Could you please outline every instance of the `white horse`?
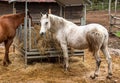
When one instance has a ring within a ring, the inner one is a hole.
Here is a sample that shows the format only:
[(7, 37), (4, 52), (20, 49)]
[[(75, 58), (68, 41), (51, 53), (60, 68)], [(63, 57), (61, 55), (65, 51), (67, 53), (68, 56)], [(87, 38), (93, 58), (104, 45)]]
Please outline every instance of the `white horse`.
[(55, 16), (57, 15), (49, 14), (41, 14), (41, 22), (40, 20), (41, 24), (40, 35), (44, 35), (46, 32), (48, 30), (57, 35), (56, 36), (56, 37), (60, 44), (63, 51), (64, 57), (64, 61), (66, 62), (64, 62), (66, 70), (68, 69), (69, 65), (69, 59), (67, 45), (68, 45), (76, 49), (85, 49), (89, 48), (89, 49), (93, 54), (94, 58), (95, 56), (96, 62), (96, 68), (95, 72), (93, 76), (91, 76), (92, 79), (93, 77), (93, 79), (98, 76), (99, 72), (99, 68), (101, 61), (99, 54), (100, 49), (101, 49), (103, 53), (106, 57), (108, 65), (108, 76), (106, 77), (111, 77), (112, 75), (112, 64), (111, 57), (108, 51), (108, 39), (109, 35), (107, 30), (106, 29), (106, 28), (99, 24), (90, 24), (83, 26), (78, 26), (75, 24), (61, 17)]

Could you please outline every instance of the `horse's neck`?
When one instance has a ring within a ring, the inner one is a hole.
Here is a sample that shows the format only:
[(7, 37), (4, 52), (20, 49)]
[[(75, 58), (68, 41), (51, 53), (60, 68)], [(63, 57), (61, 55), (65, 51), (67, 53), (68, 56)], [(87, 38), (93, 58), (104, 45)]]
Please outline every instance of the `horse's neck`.
[(16, 14), (14, 17), (14, 19), (15, 27), (13, 28), (17, 29), (18, 27), (19, 25), (20, 27), (20, 23), (21, 25), (24, 21), (25, 14), (23, 13), (19, 14)]
[[(66, 29), (64, 28), (68, 28), (68, 26), (72, 25), (77, 26), (77, 25), (69, 21), (68, 21), (65, 19), (61, 17), (59, 17), (52, 15), (54, 16), (51, 16), (52, 25), (53, 31), (56, 30), (59, 30), (61, 28)], [(57, 31), (55, 31), (55, 32), (56, 32)]]

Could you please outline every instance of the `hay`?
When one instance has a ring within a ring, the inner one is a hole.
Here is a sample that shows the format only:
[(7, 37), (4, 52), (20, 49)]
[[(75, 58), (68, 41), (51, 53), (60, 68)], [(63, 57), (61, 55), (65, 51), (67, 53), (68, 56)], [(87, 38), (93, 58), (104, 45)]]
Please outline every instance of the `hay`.
[[(55, 35), (50, 32), (46, 32), (46, 35), (44, 36), (40, 36), (39, 32), (40, 30), (40, 26), (38, 25), (34, 25), (34, 28), (31, 29), (31, 47), (32, 49), (36, 49), (37, 48), (41, 54), (46, 54), (46, 51), (50, 50), (52, 48), (56, 49), (54, 50), (59, 50), (61, 53), (61, 48), (58, 42), (55, 37)], [(15, 44), (19, 46), (17, 47), (24, 49), (24, 41), (22, 40), (21, 42), (20, 39), (18, 36), (16, 36), (14, 42), (15, 43), (17, 43)], [(21, 34), (23, 38), (24, 36), (24, 28), (21, 33), (23, 34)], [(30, 38), (29, 37), (27, 38), (28, 42), (27, 40), (27, 44), (29, 47), (29, 40)], [(26, 32), (29, 34), (29, 31)]]

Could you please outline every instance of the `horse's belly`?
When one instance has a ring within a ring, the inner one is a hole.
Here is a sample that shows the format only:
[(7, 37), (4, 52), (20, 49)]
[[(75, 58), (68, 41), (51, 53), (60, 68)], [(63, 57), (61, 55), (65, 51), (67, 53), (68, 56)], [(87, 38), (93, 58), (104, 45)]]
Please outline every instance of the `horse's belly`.
[(83, 45), (85, 44), (81, 45), (76, 45), (72, 46), (73, 48), (83, 50), (83, 49), (87, 49), (88, 47), (88, 45)]
[(82, 42), (71, 42), (70, 44), (70, 41), (68, 45), (71, 47), (73, 47), (73, 48), (82, 50), (83, 49), (87, 49), (88, 48), (88, 44), (84, 42), (80, 43)]

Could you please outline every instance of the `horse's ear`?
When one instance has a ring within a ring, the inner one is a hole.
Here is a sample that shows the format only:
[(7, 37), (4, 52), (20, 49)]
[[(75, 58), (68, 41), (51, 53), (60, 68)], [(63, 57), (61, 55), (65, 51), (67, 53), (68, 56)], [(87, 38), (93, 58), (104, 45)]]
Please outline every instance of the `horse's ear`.
[(44, 16), (43, 15), (40, 11), (40, 17)]
[(48, 17), (48, 13), (46, 13), (47, 19)]

